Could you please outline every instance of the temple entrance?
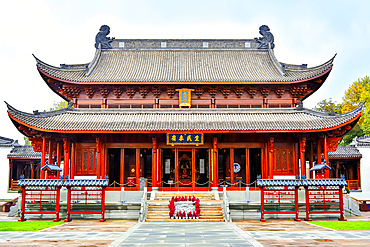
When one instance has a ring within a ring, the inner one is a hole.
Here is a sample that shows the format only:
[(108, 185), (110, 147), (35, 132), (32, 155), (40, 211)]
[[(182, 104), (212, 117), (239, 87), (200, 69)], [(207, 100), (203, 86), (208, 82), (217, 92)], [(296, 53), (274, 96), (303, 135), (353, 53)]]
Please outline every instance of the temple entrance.
[(179, 150), (178, 161), (179, 167), (178, 172), (179, 186), (182, 187), (192, 187), (192, 182), (194, 181), (193, 177), (194, 165), (192, 161), (192, 150)]
[(108, 163), (109, 161), (108, 169), (109, 185), (110, 185), (114, 187), (120, 187), (120, 179), (121, 169), (120, 171), (121, 165), (121, 150), (117, 148), (111, 148), (109, 149), (108, 150)]
[(177, 190), (181, 188), (190, 190), (195, 189), (195, 187), (209, 187), (209, 180), (208, 176), (209, 172), (209, 150), (205, 148), (194, 148), (184, 149), (170, 148), (166, 148), (161, 150), (162, 164), (161, 175), (161, 186), (167, 189), (172, 190)]
[(261, 175), (261, 149), (257, 148), (253, 148), (249, 149), (249, 155), (250, 173), (250, 183), (255, 183), (258, 175)]

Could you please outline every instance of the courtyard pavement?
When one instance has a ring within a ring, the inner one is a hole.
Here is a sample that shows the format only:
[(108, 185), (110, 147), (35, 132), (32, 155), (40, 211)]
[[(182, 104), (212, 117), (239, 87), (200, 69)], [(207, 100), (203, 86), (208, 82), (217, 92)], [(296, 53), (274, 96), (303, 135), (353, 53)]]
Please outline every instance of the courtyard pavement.
[[(100, 246), (109, 246), (113, 247), (124, 246), (246, 246), (360, 246), (370, 246), (370, 231), (337, 231), (312, 225), (306, 222), (296, 222), (292, 220), (270, 220), (264, 223), (257, 221), (237, 221), (233, 223), (217, 222), (152, 222), (138, 223), (128, 220), (109, 220), (105, 222), (100, 222), (96, 220), (73, 220), (72, 222), (35, 232), (0, 232), (0, 246)], [(358, 217), (348, 219), (369, 220), (369, 214)], [(0, 220), (6, 219), (0, 215)], [(15, 218), (7, 218), (12, 221)]]

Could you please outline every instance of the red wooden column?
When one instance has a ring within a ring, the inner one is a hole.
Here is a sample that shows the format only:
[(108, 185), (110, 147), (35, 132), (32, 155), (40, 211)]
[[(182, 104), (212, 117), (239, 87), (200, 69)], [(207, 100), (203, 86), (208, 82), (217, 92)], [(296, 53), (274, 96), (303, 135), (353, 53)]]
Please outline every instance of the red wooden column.
[(100, 179), (101, 177), (101, 144), (100, 139), (98, 136), (96, 139), (96, 144), (97, 160), (97, 179)]
[(263, 222), (265, 222), (264, 215), (265, 212), (264, 207), (264, 201), (265, 203), (264, 198), (264, 187), (260, 187), (261, 193), (261, 217), (260, 221)]
[(69, 175), (69, 164), (70, 146), (69, 146), (70, 144), (68, 139), (67, 138), (63, 138), (64, 150), (64, 160), (63, 175), (64, 177)]
[(249, 148), (247, 148), (246, 151), (246, 185), (247, 183), (246, 187), (250, 187), (250, 165), (249, 152)]
[(65, 220), (63, 221), (66, 222), (70, 222), (71, 220), (70, 214), (71, 210), (71, 188), (68, 188), (67, 191), (67, 216)]
[(340, 186), (339, 189), (340, 207), (340, 218), (339, 216), (338, 220), (343, 221), (347, 221), (347, 219), (345, 219), (344, 214), (343, 198), (343, 186)]
[(157, 182), (158, 167), (157, 160), (157, 145), (156, 138), (152, 138), (153, 145), (152, 154), (152, 187), (158, 187)]
[(305, 196), (306, 212), (306, 217), (303, 219), (306, 221), (312, 221), (310, 217), (310, 209), (309, 196), (309, 192), (308, 187), (305, 187)]
[(235, 185), (235, 181), (234, 166), (234, 149), (232, 148), (230, 148), (230, 179), (231, 187), (234, 187)]
[[(327, 141), (327, 137), (325, 134), (324, 139), (324, 158), (326, 162), (327, 165), (329, 166), (328, 148)], [(325, 171), (325, 178), (329, 178), (329, 171), (327, 168)]]
[(306, 137), (302, 137), (301, 139), (300, 137), (300, 157), (299, 155), (301, 162), (301, 178), (304, 178), (302, 177), (306, 174), (305, 170), (306, 172), (305, 155), (306, 139)]
[(125, 182), (124, 180), (125, 172), (125, 152), (124, 148), (121, 149), (120, 164), (120, 187), (123, 187)]
[[(34, 179), (34, 166), (33, 162), (30, 163), (31, 171), (31, 179)], [(10, 176), (10, 178), (11, 178), (11, 177)]]
[(70, 179), (74, 179), (74, 177), (76, 169), (76, 143), (72, 143), (71, 158), (71, 162), (70, 175)]
[(52, 164), (50, 165), (54, 164), (53, 159), (53, 150), (52, 145), (52, 141), (50, 138), (48, 148), (49, 157), (48, 160), (48, 164)]
[(24, 217), (25, 211), (25, 200), (26, 202), (25, 194), (26, 196), (25, 189), (26, 191), (25, 186), (22, 186), (22, 195), (21, 210), (21, 218), (17, 221), (26, 221), (26, 218)]
[[(314, 143), (310, 142), (310, 149), (309, 158), (310, 170), (313, 166), (313, 144)], [(308, 175), (307, 173), (307, 178), (313, 178), (312, 176), (312, 172), (309, 171)]]
[(179, 157), (178, 150), (176, 147), (175, 152), (175, 187), (178, 187), (179, 185)]
[[(61, 146), (60, 148), (61, 143), (59, 142), (57, 142), (57, 161), (58, 167), (60, 167), (61, 161)], [(60, 178), (60, 171), (57, 172), (57, 177)]]
[(218, 162), (217, 155), (218, 157), (217, 141), (217, 137), (214, 137), (213, 142), (213, 165), (212, 163), (213, 169), (213, 176), (212, 187), (218, 187)]
[(322, 153), (321, 146), (321, 139), (318, 139), (317, 148), (317, 164), (321, 164), (322, 163), (321, 154)]
[(139, 186), (140, 170), (140, 148), (136, 148), (136, 184), (137, 188)]
[(357, 164), (357, 179), (358, 177), (357, 182), (357, 189), (360, 189), (361, 185), (360, 181), (361, 183), (360, 176), (361, 178), (360, 173), (360, 161), (358, 161)]
[(194, 191), (195, 187), (196, 180), (195, 167), (195, 150), (193, 147), (191, 151), (192, 153), (192, 163), (191, 167), (192, 171), (191, 169), (192, 173), (192, 188)]
[(269, 139), (268, 148), (268, 164), (267, 175), (268, 173), (267, 177), (270, 179), (273, 179), (273, 147), (274, 137), (270, 137)]
[[(46, 146), (46, 139), (43, 135), (42, 140), (43, 138), (42, 149), (41, 162), (41, 166), (42, 168), (45, 164)], [(41, 171), (41, 179), (45, 179), (46, 177), (45, 175), (46, 171), (45, 169)]]
[(101, 161), (101, 171), (100, 175), (102, 179), (104, 179), (106, 175), (107, 170), (106, 167), (106, 149), (105, 142), (101, 141), (100, 144)]

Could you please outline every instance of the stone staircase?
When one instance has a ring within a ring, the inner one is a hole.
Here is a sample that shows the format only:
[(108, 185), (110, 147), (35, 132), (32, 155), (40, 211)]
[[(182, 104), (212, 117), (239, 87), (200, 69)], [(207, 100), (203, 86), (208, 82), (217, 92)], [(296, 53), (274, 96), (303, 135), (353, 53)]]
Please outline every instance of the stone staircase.
[[(212, 192), (157, 192), (154, 200), (148, 200), (148, 207), (146, 221), (154, 222), (189, 221), (225, 221), (222, 208), (222, 200), (218, 199), (218, 194), (216, 194), (217, 199)], [(169, 207), (168, 209), (169, 200), (174, 196), (194, 196), (200, 199), (200, 214), (199, 219), (170, 219), (169, 214)]]

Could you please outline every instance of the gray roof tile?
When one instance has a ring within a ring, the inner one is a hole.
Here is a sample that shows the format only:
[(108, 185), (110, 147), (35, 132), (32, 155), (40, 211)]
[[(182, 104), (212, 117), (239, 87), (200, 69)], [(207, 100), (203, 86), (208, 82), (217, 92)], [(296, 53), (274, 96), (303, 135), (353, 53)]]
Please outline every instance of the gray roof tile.
[(12, 158), (41, 158), (41, 152), (35, 152), (32, 146), (15, 146), (10, 152), (7, 156), (7, 157), (11, 159)]
[(282, 186), (294, 186), (298, 187), (301, 186), (301, 180), (293, 179), (257, 179), (257, 186), (261, 187)]
[(353, 145), (338, 145), (338, 146), (337, 150), (333, 152), (329, 152), (329, 158), (347, 158), (345, 157), (352, 158), (361, 158), (362, 156), (362, 155), (357, 148)]
[(292, 65), (284, 64), (286, 69), (282, 69), (283, 63), (278, 62), (271, 50), (265, 49), (236, 49), (216, 48), (212, 49), (194, 48), (181, 49), (175, 48), (160, 49), (156, 48), (136, 48), (132, 49), (117, 49), (97, 50), (96, 55), (90, 64), (80, 65), (71, 65), (59, 67), (55, 67), (47, 64), (36, 58), (38, 68), (43, 72), (53, 77), (68, 81), (84, 83), (91, 82), (124, 82), (139, 83), (162, 82), (181, 83), (185, 82), (194, 83), (241, 82), (239, 83), (258, 82), (291, 82), (304, 80), (318, 76), (328, 72), (332, 67), (334, 58), (323, 64), (317, 67), (307, 68), (300, 65)]
[(8, 138), (0, 136), (0, 147), (3, 148), (7, 148), (11, 147), (10, 148), (14, 146), (20, 146), (20, 145), (17, 140), (15, 140)]
[(356, 137), (354, 138), (351, 144), (352, 145), (354, 145), (358, 147), (369, 147), (370, 145), (370, 135), (366, 135), (368, 136)]
[(345, 180), (343, 179), (303, 179), (302, 181), (302, 185), (305, 187), (308, 186), (347, 186), (347, 184)]
[(18, 184), (18, 186), (43, 186), (58, 187), (62, 187), (63, 185), (63, 180), (59, 179), (21, 179)]
[(64, 181), (64, 186), (69, 187), (77, 187), (81, 186), (90, 187), (104, 187), (108, 186), (108, 179), (68, 179)]
[(8, 105), (8, 113), (16, 120), (38, 128), (57, 132), (61, 131), (65, 132), (77, 130), (83, 132), (105, 131), (109, 132), (126, 131), (154, 131), (158, 132), (191, 130), (200, 131), (267, 131), (301, 131), (323, 129), (331, 128), (352, 120), (362, 112), (362, 106), (361, 106), (350, 112), (334, 116), (308, 109), (290, 108), (271, 109), (267, 108), (261, 109), (193, 109), (186, 108), (180, 109), (77, 109), (70, 107), (59, 110), (42, 113), (36, 115), (22, 112)]

